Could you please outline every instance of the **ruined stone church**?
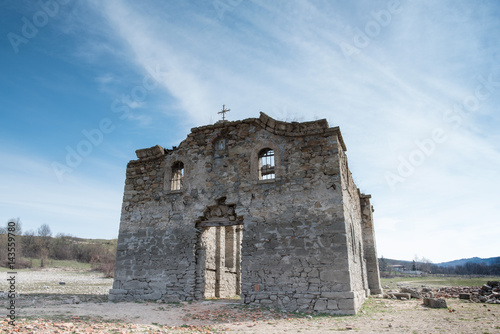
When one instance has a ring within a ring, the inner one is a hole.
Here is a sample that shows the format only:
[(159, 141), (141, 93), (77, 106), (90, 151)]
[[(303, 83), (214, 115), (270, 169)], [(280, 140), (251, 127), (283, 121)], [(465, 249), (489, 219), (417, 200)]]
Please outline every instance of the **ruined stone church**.
[(244, 304), (257, 304), (289, 310), (316, 311), (337, 314), (355, 314), (369, 294), (381, 293), (370, 196), (361, 193), (354, 183), (348, 167), (345, 145), (338, 127), (329, 127), (327, 120), (304, 122), (281, 122), (261, 113), (259, 118), (251, 118), (240, 121), (220, 121), (214, 124), (195, 128), (179, 146), (168, 149), (158, 146), (135, 151), (138, 159), (128, 162), (118, 242), (114, 283), (109, 296), (110, 301), (154, 300), (179, 301), (200, 300), (211, 297), (221, 298), (239, 295)]

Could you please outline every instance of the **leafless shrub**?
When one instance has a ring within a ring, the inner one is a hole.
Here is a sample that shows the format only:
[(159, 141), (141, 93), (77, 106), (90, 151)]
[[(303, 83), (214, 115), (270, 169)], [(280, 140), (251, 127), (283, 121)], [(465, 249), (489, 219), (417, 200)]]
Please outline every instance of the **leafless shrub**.
[(110, 251), (105, 251), (105, 252), (101, 254), (95, 254), (91, 261), (93, 269), (103, 272), (106, 276), (106, 277), (110, 278), (114, 277), (114, 273), (115, 263), (116, 258), (115, 254)]

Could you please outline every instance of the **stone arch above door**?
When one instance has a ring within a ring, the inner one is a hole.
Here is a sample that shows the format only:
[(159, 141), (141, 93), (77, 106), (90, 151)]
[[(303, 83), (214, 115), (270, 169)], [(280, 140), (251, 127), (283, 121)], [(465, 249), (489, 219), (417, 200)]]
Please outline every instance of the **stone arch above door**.
[(202, 216), (195, 222), (198, 227), (211, 227), (222, 226), (243, 225), (243, 217), (238, 217), (235, 212), (236, 204), (225, 204), (226, 197), (222, 197), (216, 200), (216, 204), (212, 206), (208, 206), (204, 211)]

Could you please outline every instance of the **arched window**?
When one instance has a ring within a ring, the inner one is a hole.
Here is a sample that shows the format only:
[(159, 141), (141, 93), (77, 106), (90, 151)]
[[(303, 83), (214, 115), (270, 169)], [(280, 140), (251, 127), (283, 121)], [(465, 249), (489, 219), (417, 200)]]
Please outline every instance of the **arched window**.
[(171, 191), (180, 190), (181, 190), (183, 185), (184, 165), (182, 162), (178, 161), (179, 162), (175, 162), (172, 166), (171, 177)]
[(261, 150), (259, 154), (259, 180), (268, 180), (275, 179), (275, 167), (274, 152), (271, 148), (266, 148)]

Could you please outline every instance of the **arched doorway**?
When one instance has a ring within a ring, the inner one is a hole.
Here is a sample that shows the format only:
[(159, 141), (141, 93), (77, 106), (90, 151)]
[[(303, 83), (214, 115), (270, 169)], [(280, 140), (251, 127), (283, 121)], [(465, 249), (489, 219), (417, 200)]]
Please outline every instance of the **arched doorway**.
[(212, 298), (226, 298), (240, 295), (241, 291), (241, 247), (243, 228), (243, 220), (235, 215), (235, 205), (225, 204), (225, 197), (218, 200), (217, 205), (207, 207), (203, 215), (196, 223), (196, 227), (199, 233), (198, 236), (196, 281), (197, 283), (197, 299)]

